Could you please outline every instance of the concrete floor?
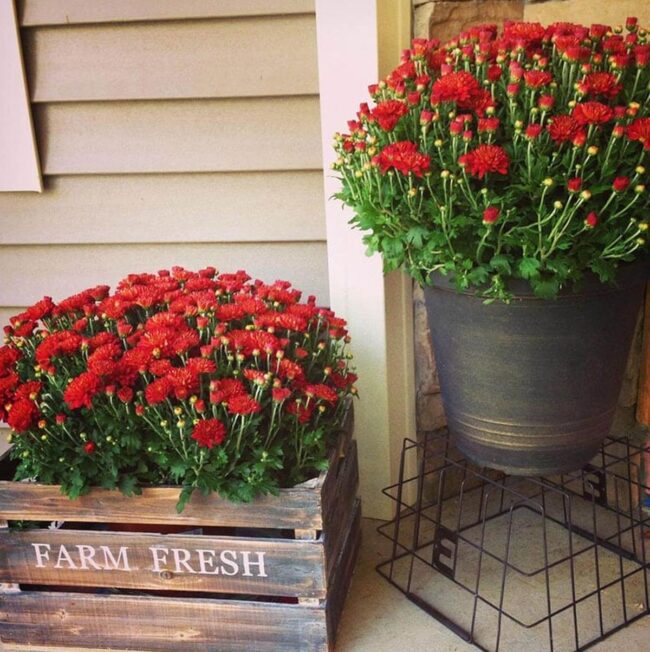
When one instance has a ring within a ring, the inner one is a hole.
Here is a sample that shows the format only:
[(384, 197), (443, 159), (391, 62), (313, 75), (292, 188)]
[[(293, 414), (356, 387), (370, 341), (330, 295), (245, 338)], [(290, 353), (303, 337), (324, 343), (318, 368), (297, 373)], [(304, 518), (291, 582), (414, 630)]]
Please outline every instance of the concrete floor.
[[(391, 543), (375, 530), (382, 522), (364, 518), (363, 527), (363, 543), (339, 630), (336, 648), (336, 652), (394, 652), (401, 649), (410, 652), (475, 652), (477, 648), (466, 643), (413, 604), (376, 572), (375, 566), (390, 557)], [(633, 652), (650, 650), (650, 617), (644, 617), (591, 648), (595, 652), (603, 652), (623, 650)], [(521, 640), (516, 643), (502, 644), (500, 652), (541, 652), (548, 649), (548, 645), (541, 646), (537, 643)], [(524, 603), (530, 601), (530, 587), (523, 585), (515, 590), (515, 599)], [(557, 631), (557, 637), (562, 638), (561, 623)]]

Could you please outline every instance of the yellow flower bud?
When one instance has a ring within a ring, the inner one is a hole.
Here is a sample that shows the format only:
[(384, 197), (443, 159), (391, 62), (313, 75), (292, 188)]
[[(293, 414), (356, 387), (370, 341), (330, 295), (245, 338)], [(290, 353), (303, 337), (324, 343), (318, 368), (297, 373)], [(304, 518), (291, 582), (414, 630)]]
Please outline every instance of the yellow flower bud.
[(554, 180), (551, 178), (545, 178), (542, 183), (543, 183), (543, 185), (550, 188), (551, 187), (554, 185)]
[(417, 189), (415, 188), (410, 188), (408, 191), (408, 196), (411, 197), (411, 198), (416, 196), (417, 194)]
[(440, 173), (440, 177), (444, 179), (448, 178), (450, 175), (450, 171), (448, 170), (442, 170)]
[(554, 208), (558, 210), (562, 209), (563, 207), (563, 203), (560, 201), (558, 200), (554, 202)]
[(355, 173), (355, 178), (361, 178), (363, 176), (363, 172), (360, 170), (356, 170)]
[(644, 232), (648, 230), (648, 224), (644, 222), (640, 223), (639, 222), (638, 227), (639, 231)]
[(641, 165), (640, 165), (635, 168), (635, 172), (640, 175), (645, 173), (645, 167)]
[(643, 184), (637, 184), (634, 188), (634, 192), (638, 194), (640, 194), (644, 192), (645, 190), (645, 185)]
[(586, 189), (580, 193), (580, 197), (585, 201), (590, 199), (592, 195), (591, 191), (590, 191)]
[(634, 241), (640, 246), (641, 246), (645, 245), (645, 241), (646, 242), (644, 238), (639, 237)]
[(443, 141), (440, 139), (436, 139), (433, 144), (437, 148), (439, 148), (443, 146)]
[(591, 145), (593, 146), (588, 147), (587, 151), (588, 155), (593, 156), (597, 155), (599, 150), (600, 149), (596, 146), (595, 146)]

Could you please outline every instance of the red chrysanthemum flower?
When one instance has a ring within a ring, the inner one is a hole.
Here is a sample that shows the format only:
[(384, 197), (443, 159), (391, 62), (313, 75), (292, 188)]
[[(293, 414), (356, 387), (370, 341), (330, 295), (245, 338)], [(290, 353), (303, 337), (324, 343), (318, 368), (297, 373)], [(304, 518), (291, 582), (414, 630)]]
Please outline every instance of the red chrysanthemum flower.
[(486, 118), (479, 118), (478, 122), (477, 131), (480, 133), (495, 133), (498, 128), (500, 124), (499, 118), (493, 117)]
[(584, 221), (585, 226), (590, 229), (592, 229), (596, 227), (598, 223), (598, 217), (596, 213), (592, 211), (586, 217)]
[(628, 139), (632, 141), (638, 141), (644, 144), (644, 150), (650, 150), (650, 117), (643, 117), (635, 120), (627, 127), (626, 134)]
[(309, 422), (314, 411), (315, 406), (315, 402), (310, 402), (307, 404), (303, 401), (292, 401), (286, 404), (286, 409), (287, 413), (295, 415), (301, 424), (305, 424)]
[(577, 104), (572, 111), (572, 116), (579, 125), (595, 125), (604, 124), (610, 121), (614, 116), (613, 110), (608, 106), (599, 102), (590, 101)]
[(547, 128), (552, 140), (557, 143), (571, 141), (577, 134), (580, 130), (580, 126), (572, 116), (566, 115), (556, 115), (558, 116), (553, 116), (552, 121)]
[(503, 34), (504, 38), (514, 41), (522, 41), (528, 44), (539, 43), (544, 37), (546, 33), (545, 29), (540, 23), (507, 21), (504, 24), (504, 29)]
[(287, 388), (274, 388), (272, 391), (272, 400), (279, 403), (289, 398), (291, 394), (291, 390)]
[(30, 429), (38, 420), (40, 416), (39, 410), (33, 400), (26, 398), (21, 398), (13, 403), (8, 413), (7, 420), (8, 425), (17, 432), (23, 432)]
[(548, 85), (554, 80), (552, 74), (546, 71), (535, 70), (525, 71), (523, 75), (525, 84), (529, 88), (534, 89), (538, 89)]
[(230, 398), (237, 395), (246, 394), (246, 390), (241, 380), (226, 378), (227, 379), (215, 380), (210, 383), (210, 402), (214, 404), (225, 402)]
[(606, 72), (594, 72), (585, 76), (581, 83), (583, 89), (587, 95), (602, 96), (608, 98), (614, 98), (621, 90), (622, 86), (618, 84), (616, 78), (613, 74)]
[(165, 401), (169, 396), (173, 390), (172, 382), (165, 376), (151, 382), (145, 389), (145, 399), (149, 405), (154, 405)]
[(476, 97), (480, 94), (482, 90), (478, 81), (470, 72), (460, 71), (444, 75), (435, 81), (432, 87), (431, 98), (432, 105), (436, 105), (447, 102), (455, 102), (459, 108), (473, 108)]
[(261, 411), (262, 407), (260, 403), (247, 394), (239, 394), (228, 399), (227, 404), (229, 412), (239, 415), (245, 415), (257, 413)]
[(405, 175), (412, 173), (418, 177), (422, 177), (430, 166), (430, 157), (420, 152), (415, 143), (408, 141), (402, 141), (386, 146), (378, 156), (374, 160), (379, 166), (382, 174), (385, 174), (392, 168), (400, 172)]
[(630, 186), (630, 181), (629, 177), (625, 176), (620, 176), (615, 178), (612, 185), (612, 189), (616, 192), (623, 192)]
[(400, 120), (409, 111), (408, 107), (405, 103), (398, 100), (389, 100), (380, 103), (371, 110), (371, 116), (379, 125), (384, 131), (392, 131)]
[(26, 315), (29, 320), (36, 321), (44, 318), (50, 315), (55, 306), (51, 298), (47, 296), (26, 310), (24, 314)]
[(318, 398), (330, 403), (336, 403), (338, 400), (338, 395), (336, 391), (327, 385), (321, 384), (310, 384), (305, 386), (304, 391), (307, 396)]
[(495, 206), (488, 206), (484, 211), (482, 220), (483, 224), (488, 225), (494, 224), (498, 219), (500, 215), (500, 209)]
[(192, 432), (191, 438), (195, 440), (200, 447), (206, 448), (210, 449), (217, 445), (221, 445), (225, 439), (227, 431), (225, 425), (218, 419), (211, 418), (199, 421), (194, 428)]
[(6, 345), (0, 347), (0, 377), (22, 357), (22, 353), (16, 348)]
[(43, 388), (43, 384), (39, 381), (28, 381), (17, 387), (14, 394), (14, 399), (27, 399), (36, 400)]
[(581, 191), (582, 185), (582, 179), (579, 177), (575, 177), (567, 180), (567, 187), (569, 192), (576, 193)]
[(164, 378), (171, 382), (174, 395), (179, 401), (187, 398), (191, 395), (197, 393), (199, 389), (199, 376), (190, 368), (173, 368)]
[(480, 145), (480, 146), (459, 157), (459, 164), (465, 169), (468, 174), (483, 179), (486, 174), (494, 172), (504, 175), (508, 174), (509, 165), (510, 161), (508, 155), (502, 147), (495, 145)]
[(100, 379), (96, 374), (89, 372), (85, 372), (73, 379), (68, 385), (64, 393), (64, 399), (69, 408), (74, 409), (83, 407), (92, 408), (92, 398), (100, 391), (102, 384)]

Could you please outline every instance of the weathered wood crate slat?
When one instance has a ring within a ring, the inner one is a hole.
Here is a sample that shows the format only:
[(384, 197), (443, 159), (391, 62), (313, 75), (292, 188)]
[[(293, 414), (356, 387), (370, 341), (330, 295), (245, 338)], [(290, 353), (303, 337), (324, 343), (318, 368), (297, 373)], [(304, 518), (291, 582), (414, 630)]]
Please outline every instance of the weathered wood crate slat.
[[(326, 471), (314, 480), (248, 504), (233, 504), (215, 497), (194, 496), (182, 514), (175, 513), (178, 488), (146, 489), (142, 496), (125, 498), (116, 492), (97, 489), (76, 502), (60, 495), (58, 487), (0, 481), (0, 527), (3, 520), (67, 521), (63, 529), (0, 529), (0, 642), (9, 650), (41, 649), (54, 650), (138, 650), (142, 652), (175, 652), (331, 650), (360, 542), (360, 504), (356, 497), (358, 485), (357, 453), (350, 410)], [(170, 535), (153, 532), (155, 526), (174, 526)], [(97, 523), (101, 529), (88, 529), (88, 523)]]

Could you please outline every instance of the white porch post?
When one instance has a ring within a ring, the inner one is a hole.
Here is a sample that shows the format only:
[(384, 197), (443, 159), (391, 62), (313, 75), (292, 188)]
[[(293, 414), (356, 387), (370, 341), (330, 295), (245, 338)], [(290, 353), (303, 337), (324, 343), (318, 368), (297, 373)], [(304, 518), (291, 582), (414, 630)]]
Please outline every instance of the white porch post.
[(411, 7), (408, 1), (380, 0), (381, 29), (378, 37), (378, 0), (316, 0), (316, 6), (322, 134), (323, 144), (330, 295), (333, 309), (348, 320), (353, 342), (352, 350), (360, 379), (358, 385), (361, 400), (355, 403), (356, 435), (359, 444), (361, 485), (364, 515), (377, 518), (389, 518), (392, 514), (392, 503), (380, 493), (382, 488), (396, 481), (403, 437), (415, 435), (415, 410), (412, 331), (412, 305), (409, 283), (400, 272), (383, 278), (380, 256), (366, 257), (360, 234), (347, 226), (352, 212), (330, 197), (338, 190), (338, 182), (330, 167), (335, 158), (332, 141), (335, 131), (346, 131), (346, 121), (354, 117), (359, 105), (368, 95), (366, 88), (379, 79), (380, 49), (382, 41), (382, 67), (387, 56), (397, 63), (397, 54), (409, 29), (407, 16), (405, 29), (404, 6)]

